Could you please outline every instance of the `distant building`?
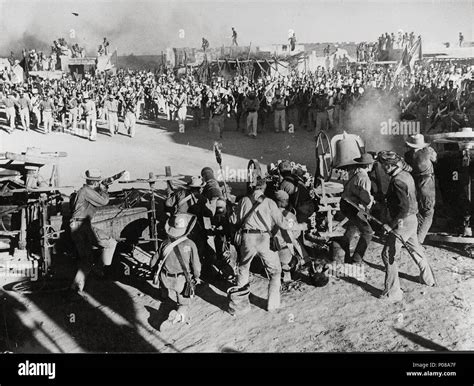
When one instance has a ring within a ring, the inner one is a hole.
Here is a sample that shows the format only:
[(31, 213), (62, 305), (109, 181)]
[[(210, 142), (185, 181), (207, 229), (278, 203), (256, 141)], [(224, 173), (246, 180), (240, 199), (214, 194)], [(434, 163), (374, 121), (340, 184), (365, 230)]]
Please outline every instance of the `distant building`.
[(290, 44), (273, 44), (271, 45), (261, 46), (257, 47), (257, 52), (268, 52), (272, 55), (279, 56), (291, 56), (305, 51), (305, 49), (304, 44), (297, 44), (296, 43), (295, 48), (292, 52)]

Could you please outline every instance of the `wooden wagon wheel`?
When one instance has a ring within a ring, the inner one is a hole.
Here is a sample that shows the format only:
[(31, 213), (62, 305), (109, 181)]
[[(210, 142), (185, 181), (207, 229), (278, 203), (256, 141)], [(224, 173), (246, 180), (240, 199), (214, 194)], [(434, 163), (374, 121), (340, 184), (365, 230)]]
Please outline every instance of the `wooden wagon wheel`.
[(315, 176), (320, 176), (326, 183), (331, 177), (333, 167), (332, 169), (333, 154), (329, 138), (324, 131), (320, 131), (316, 138), (315, 152), (316, 162), (316, 167)]
[(254, 188), (258, 177), (262, 178), (263, 177), (263, 173), (259, 161), (255, 159), (251, 159), (248, 164), (247, 169), (247, 193), (250, 193)]

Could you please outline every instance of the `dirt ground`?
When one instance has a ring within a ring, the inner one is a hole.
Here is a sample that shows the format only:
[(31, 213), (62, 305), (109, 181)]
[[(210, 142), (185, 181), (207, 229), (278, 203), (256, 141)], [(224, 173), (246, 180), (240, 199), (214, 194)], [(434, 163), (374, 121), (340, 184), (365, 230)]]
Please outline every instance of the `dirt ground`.
[[(91, 276), (86, 287), (87, 297), (79, 302), (69, 302), (62, 291), (40, 291), (29, 294), (7, 290), (5, 277), (1, 289), (0, 347), (1, 351), (24, 352), (302, 352), (465, 350), (474, 350), (474, 260), (451, 246), (426, 246), (426, 252), (439, 284), (435, 289), (418, 284), (416, 267), (405, 251), (400, 258), (401, 285), (406, 297), (401, 303), (387, 304), (376, 298), (383, 288), (384, 270), (380, 255), (383, 245), (374, 241), (367, 254), (361, 277), (331, 275), (328, 286), (317, 288), (300, 279), (293, 288), (282, 292), (283, 308), (273, 314), (264, 310), (268, 280), (258, 274), (253, 274), (251, 280), (251, 312), (241, 317), (233, 317), (226, 312), (228, 282), (217, 281), (199, 286), (191, 309), (189, 322), (179, 329), (161, 332), (157, 329), (168, 313), (167, 303), (159, 300), (158, 291), (144, 279), (120, 277), (110, 281), (102, 281)], [(146, 178), (150, 171), (164, 175), (165, 165), (171, 165), (173, 174), (198, 174), (203, 166), (217, 167), (212, 149), (213, 141), (219, 138), (204, 127), (197, 129), (189, 127), (184, 135), (177, 132), (177, 123), (162, 122), (140, 124), (134, 139), (121, 135), (110, 138), (101, 129), (96, 143), (66, 134), (44, 135), (40, 133), (17, 131), (10, 135), (0, 130), (0, 151), (22, 152), (29, 146), (39, 147), (44, 151), (65, 151), (69, 155), (60, 161), (61, 185), (82, 186), (82, 173), (89, 168), (100, 168), (105, 176), (124, 169), (129, 171), (131, 178)], [(301, 131), (291, 134), (264, 132), (255, 141), (230, 128), (219, 141), (223, 143), (223, 164), (231, 168), (245, 169), (249, 159), (256, 158), (265, 164), (285, 157), (306, 164), (310, 170), (314, 170), (314, 147), (311, 133)], [(72, 261), (69, 271), (63, 273), (65, 287), (73, 271)]]

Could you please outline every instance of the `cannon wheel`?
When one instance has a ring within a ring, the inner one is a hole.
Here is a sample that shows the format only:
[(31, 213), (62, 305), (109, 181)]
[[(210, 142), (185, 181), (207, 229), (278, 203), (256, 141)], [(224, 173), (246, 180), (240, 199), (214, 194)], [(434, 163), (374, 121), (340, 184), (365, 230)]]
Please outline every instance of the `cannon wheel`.
[(251, 192), (255, 186), (256, 180), (259, 177), (263, 178), (263, 173), (259, 161), (255, 159), (251, 159), (248, 164), (247, 169), (248, 174), (247, 181), (247, 193)]
[[(322, 177), (326, 183), (331, 178), (332, 170), (333, 154), (329, 138), (324, 131), (320, 131), (316, 138), (315, 153), (316, 163), (316, 167), (315, 176), (319, 176), (320, 166), (320, 162), (322, 162), (323, 173)], [(329, 159), (325, 156), (330, 155)]]

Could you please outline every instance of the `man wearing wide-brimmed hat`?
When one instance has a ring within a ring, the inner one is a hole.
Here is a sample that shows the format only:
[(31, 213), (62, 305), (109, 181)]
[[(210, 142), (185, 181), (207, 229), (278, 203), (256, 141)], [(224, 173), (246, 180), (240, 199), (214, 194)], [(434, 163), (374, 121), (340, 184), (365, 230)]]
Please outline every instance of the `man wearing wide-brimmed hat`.
[(16, 102), (20, 114), (20, 118), (22, 126), (24, 131), (29, 131), (30, 125), (30, 111), (32, 108), (30, 99), (25, 92), (25, 90), (21, 88), (19, 91), (20, 96)]
[(104, 104), (105, 111), (106, 111), (108, 127), (109, 129), (109, 134), (112, 136), (118, 133), (119, 127), (118, 113), (119, 107), (119, 103), (117, 99), (113, 93), (109, 93), (107, 99)]
[[(256, 182), (255, 190), (248, 196), (243, 197), (239, 203), (234, 213), (231, 217), (231, 222), (239, 228), (241, 233), (241, 238), (240, 245), (236, 246), (240, 252), (238, 263), (237, 287), (242, 288), (249, 286), (249, 274), (251, 262), (257, 255), (261, 258), (269, 277), (267, 311), (274, 311), (281, 307), (280, 300), (281, 274), (281, 264), (278, 256), (276, 252), (270, 249), (270, 241), (273, 230), (279, 228), (294, 231), (304, 231), (308, 228), (306, 223), (297, 223), (285, 219), (282, 213), (278, 208), (274, 200), (264, 197), (264, 192), (266, 188), (266, 180), (258, 178)], [(248, 311), (250, 307), (247, 293), (245, 301), (246, 305), (245, 310)]]
[(53, 114), (55, 110), (55, 104), (52, 95), (55, 95), (51, 93), (44, 94), (43, 99), (40, 103), (40, 109), (42, 112), (42, 116), (44, 128), (44, 133), (46, 134), (51, 133), (54, 123)]
[[(282, 273), (282, 282), (287, 283), (292, 281), (291, 270), (298, 264), (292, 264), (295, 257), (298, 262), (303, 261), (307, 254), (304, 248), (298, 240), (301, 234), (301, 230), (287, 230), (278, 228), (274, 236), (274, 243), (273, 247), (278, 253), (281, 265)], [(289, 201), (289, 197), (288, 193), (282, 190), (275, 191), (275, 202), (286, 220), (290, 222), (297, 223), (297, 217), (288, 209)]]
[(200, 193), (201, 189), (204, 185), (203, 180), (199, 177), (193, 176), (190, 181), (182, 188), (173, 191), (172, 185), (168, 184), (167, 191), (168, 196), (165, 202), (165, 206), (168, 208), (172, 208), (172, 213), (188, 213), (189, 209), (204, 199)]
[(96, 120), (97, 116), (96, 108), (96, 104), (94, 100), (92, 100), (88, 92), (84, 92), (83, 97), (84, 103), (82, 104), (82, 108), (86, 117), (86, 129), (89, 133), (89, 141), (95, 141), (97, 136)]
[(274, 128), (275, 132), (280, 132), (280, 121), (281, 123), (281, 131), (284, 132), (286, 131), (286, 109), (288, 102), (284, 95), (282, 95), (280, 90), (276, 90), (275, 95), (272, 101), (272, 106), (274, 113)]
[[(185, 292), (185, 286), (198, 284), (200, 281), (201, 265), (197, 249), (195, 243), (185, 235), (188, 230), (189, 218), (186, 214), (176, 214), (167, 221), (165, 228), (168, 237), (160, 246), (158, 253), (158, 259), (153, 259), (151, 264), (159, 283), (167, 290), (168, 297), (177, 304), (177, 309), (170, 312), (168, 319), (160, 327), (161, 330), (176, 324), (185, 322), (191, 300), (191, 296)], [(160, 272), (156, 271), (161, 268)]]
[(30, 100), (32, 108), (32, 113), (34, 114), (35, 122), (35, 128), (38, 130), (41, 122), (41, 116), (40, 105), (41, 99), (37, 88), (33, 88), (32, 91), (32, 95)]
[(86, 182), (83, 186), (77, 193), (75, 197), (71, 196), (70, 203), (72, 207), (72, 215), (70, 223), (71, 235), (76, 247), (78, 255), (78, 270), (73, 283), (72, 288), (80, 293), (83, 291), (87, 277), (94, 265), (93, 254), (93, 246), (101, 247), (101, 258), (98, 264), (95, 264), (97, 274), (103, 277), (104, 273), (103, 268), (111, 265), (117, 242), (104, 232), (91, 224), (91, 222), (98, 208), (105, 206), (109, 203), (109, 196), (107, 192), (107, 187), (101, 183), (102, 178), (100, 170), (96, 169), (90, 169), (85, 172), (85, 177)]
[(75, 90), (73, 90), (69, 92), (67, 100), (67, 103), (66, 110), (67, 108), (69, 124), (71, 124), (72, 129), (74, 134), (78, 133), (77, 132), (78, 119), (79, 107), (79, 102), (77, 96), (77, 94)]
[(420, 243), (423, 243), (432, 223), (433, 219), (435, 203), (435, 182), (433, 162), (437, 161), (437, 154), (430, 144), (426, 143), (422, 134), (417, 134), (409, 137), (406, 141), (406, 145), (411, 149), (405, 153), (405, 160), (413, 169), (411, 173), (414, 179), (417, 194), (418, 208), (418, 227), (417, 234)]
[(391, 177), (386, 195), (387, 206), (391, 219), (389, 226), (392, 231), (387, 237), (382, 254), (382, 259), (386, 268), (385, 285), (381, 298), (391, 301), (402, 301), (403, 295), (399, 281), (397, 260), (399, 257), (402, 244), (393, 232), (402, 238), (411, 250), (410, 254), (420, 271), (420, 283), (430, 286), (435, 286), (436, 284), (433, 274), (422, 247), (418, 240), (417, 233), (417, 220), (418, 206), (416, 198), (416, 190), (413, 178), (409, 172), (404, 169), (405, 163), (400, 155), (392, 151), (383, 151), (378, 154), (377, 161), (381, 163), (385, 173)]
[[(357, 264), (362, 263), (365, 253), (372, 239), (374, 233), (368, 221), (357, 216), (357, 210), (345, 200), (348, 200), (359, 206), (364, 210), (368, 211), (373, 203), (373, 197), (371, 193), (371, 181), (368, 174), (372, 168), (374, 161), (372, 155), (368, 153), (364, 153), (361, 157), (353, 160), (352, 168), (349, 172), (349, 179), (345, 184), (340, 205), (341, 212), (348, 218), (347, 230), (340, 241), (344, 254), (345, 262), (348, 262)], [(361, 233), (358, 243), (352, 256), (350, 256), (350, 244), (357, 232)]]

